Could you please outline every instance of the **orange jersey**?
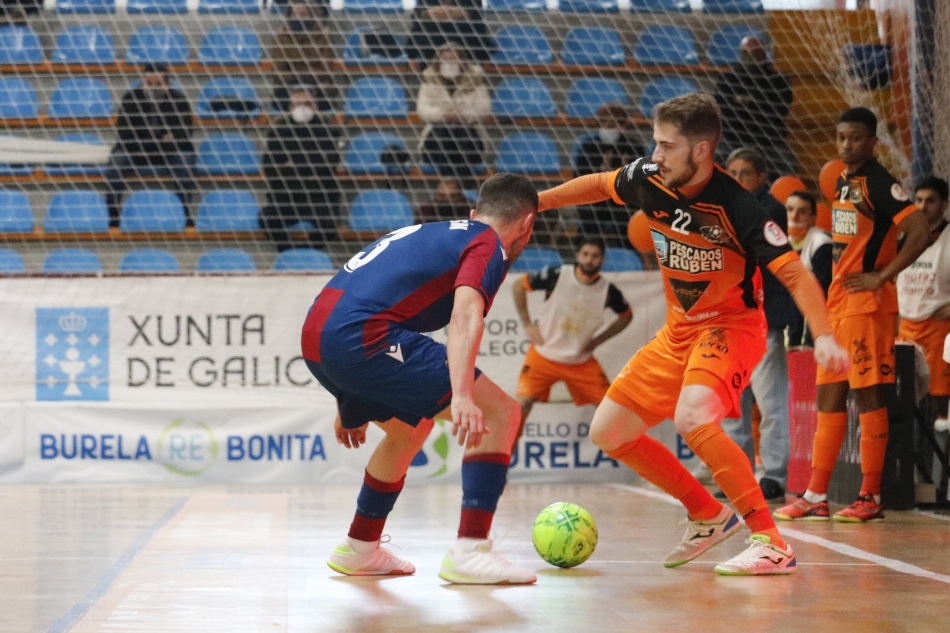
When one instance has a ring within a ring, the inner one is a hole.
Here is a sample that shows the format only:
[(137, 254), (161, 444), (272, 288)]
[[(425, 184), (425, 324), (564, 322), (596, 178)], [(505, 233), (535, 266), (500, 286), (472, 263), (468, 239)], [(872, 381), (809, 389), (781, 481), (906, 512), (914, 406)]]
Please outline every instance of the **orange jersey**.
[(761, 312), (762, 293), (759, 266), (781, 266), (784, 260), (797, 258), (781, 228), (774, 223), (752, 194), (717, 166), (708, 182), (696, 197), (688, 198), (662, 185), (657, 165), (641, 159), (614, 172), (611, 195), (616, 202), (642, 208), (647, 218), (664, 280), (668, 309), (667, 319), (668, 325), (701, 325), (715, 318)]
[(893, 260), (897, 252), (897, 225), (917, 208), (904, 191), (899, 183), (877, 160), (873, 158), (853, 174), (842, 173), (837, 180), (835, 198), (832, 205), (833, 277), (828, 293), (827, 305), (830, 318), (836, 320), (847, 316), (877, 312), (896, 313), (898, 309), (896, 286), (894, 282), (888, 282), (878, 291), (849, 292), (842, 283), (847, 274), (870, 272), (881, 269)]

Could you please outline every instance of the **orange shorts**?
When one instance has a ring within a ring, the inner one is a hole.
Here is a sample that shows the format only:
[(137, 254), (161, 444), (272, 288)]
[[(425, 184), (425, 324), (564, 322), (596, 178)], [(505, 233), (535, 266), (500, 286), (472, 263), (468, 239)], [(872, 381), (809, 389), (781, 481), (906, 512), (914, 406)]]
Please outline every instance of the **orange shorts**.
[(517, 386), (517, 396), (524, 396), (543, 402), (548, 402), (551, 386), (560, 381), (564, 381), (575, 405), (599, 404), (606, 393), (610, 382), (597, 360), (593, 357), (582, 363), (574, 365), (556, 362), (545, 358), (531, 345), (526, 355)]
[(950, 396), (950, 364), (943, 360), (944, 341), (950, 332), (950, 321), (946, 320), (930, 319), (919, 321), (912, 321), (904, 319), (900, 324), (898, 338), (912, 341), (920, 346), (924, 351), (930, 373), (929, 393), (934, 396)]
[(668, 418), (673, 418), (682, 387), (691, 384), (702, 384), (716, 390), (727, 410), (727, 417), (741, 416), (739, 403), (741, 393), (748, 386), (750, 374), (766, 351), (766, 332), (764, 320), (756, 319), (724, 323), (715, 326), (679, 327), (674, 331), (667, 325), (631, 359), (610, 386), (607, 396), (619, 404), (636, 412), (648, 425), (653, 426)]
[(835, 337), (839, 344), (851, 353), (851, 364), (850, 371), (846, 373), (829, 372), (818, 367), (816, 384), (821, 385), (848, 381), (851, 390), (883, 384), (893, 383), (895, 379), (895, 365), (894, 346), (897, 314), (891, 313), (870, 313), (844, 317), (830, 323)]

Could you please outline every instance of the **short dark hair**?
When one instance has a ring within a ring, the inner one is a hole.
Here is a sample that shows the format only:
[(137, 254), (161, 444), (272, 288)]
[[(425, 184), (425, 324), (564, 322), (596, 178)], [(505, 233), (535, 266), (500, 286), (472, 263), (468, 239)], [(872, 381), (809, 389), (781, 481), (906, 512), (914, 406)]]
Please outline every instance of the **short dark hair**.
[(606, 249), (606, 245), (605, 241), (602, 237), (595, 235), (586, 235), (581, 237), (576, 246), (575, 252), (579, 252), (583, 246), (588, 245), (594, 246), (600, 250), (601, 255), (605, 255)]
[(688, 139), (691, 144), (705, 140), (710, 142), (715, 146), (720, 138), (722, 129), (720, 108), (712, 96), (703, 94), (691, 93), (668, 100), (657, 105), (654, 111), (654, 123), (670, 123), (677, 126), (680, 133)]
[(915, 193), (921, 190), (932, 190), (937, 193), (941, 200), (946, 201), (950, 198), (950, 189), (946, 180), (940, 178), (934, 175), (931, 175), (924, 178), (915, 185)]
[(811, 209), (812, 215), (817, 215), (817, 211), (818, 199), (816, 195), (806, 190), (797, 190), (788, 195), (791, 197), (796, 197), (807, 202)]
[(475, 207), (477, 215), (483, 215), (497, 218), (504, 222), (515, 222), (530, 213), (537, 213), (539, 202), (538, 194), (533, 183), (524, 176), (508, 173), (496, 173), (482, 184)]
[(736, 160), (742, 160), (748, 162), (757, 173), (762, 174), (767, 173), (768, 168), (766, 159), (764, 155), (759, 149), (752, 147), (740, 147), (731, 152), (728, 157), (726, 163), (727, 166)]
[(863, 107), (855, 107), (845, 110), (839, 117), (838, 124), (845, 123), (855, 123), (864, 125), (869, 131), (872, 136), (876, 136), (877, 132), (878, 120), (876, 116), (870, 109)]
[(160, 74), (167, 77), (168, 73), (168, 67), (166, 64), (158, 62), (153, 62), (145, 65), (143, 69), (143, 74)]

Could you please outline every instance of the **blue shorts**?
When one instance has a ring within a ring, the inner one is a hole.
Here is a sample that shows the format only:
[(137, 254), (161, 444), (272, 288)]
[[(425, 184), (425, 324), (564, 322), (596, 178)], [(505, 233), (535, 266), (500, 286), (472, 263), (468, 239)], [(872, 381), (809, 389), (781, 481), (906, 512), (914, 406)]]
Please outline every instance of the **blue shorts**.
[[(318, 381), (337, 399), (343, 428), (357, 429), (370, 421), (382, 422), (395, 418), (414, 427), (424, 418), (431, 418), (450, 405), (452, 393), (445, 346), (422, 334), (406, 330), (391, 331), (389, 352), (383, 351), (366, 358), (361, 349), (336, 357), (323, 353), (320, 364), (306, 359), (307, 366)], [(481, 373), (476, 368), (476, 378)]]

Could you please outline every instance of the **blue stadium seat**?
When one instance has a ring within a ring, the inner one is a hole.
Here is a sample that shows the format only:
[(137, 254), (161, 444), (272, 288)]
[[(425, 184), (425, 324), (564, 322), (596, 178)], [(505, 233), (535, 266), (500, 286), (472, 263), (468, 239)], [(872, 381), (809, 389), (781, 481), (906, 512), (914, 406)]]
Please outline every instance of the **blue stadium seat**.
[(44, 220), (44, 231), (48, 233), (92, 233), (107, 232), (109, 227), (109, 213), (104, 198), (98, 192), (76, 190), (60, 192), (54, 195), (49, 204)]
[(626, 60), (626, 55), (618, 32), (613, 28), (579, 27), (570, 30), (565, 37), (561, 50), (561, 61), (567, 65), (623, 65)]
[(847, 44), (841, 49), (850, 75), (859, 80), (864, 90), (875, 90), (887, 87), (891, 80), (891, 46), (878, 44)]
[(414, 224), (412, 209), (409, 201), (404, 194), (397, 191), (379, 189), (360, 192), (350, 206), (349, 219), (349, 229), (356, 231), (390, 231)]
[(256, 270), (256, 265), (251, 255), (243, 250), (235, 248), (222, 248), (210, 250), (201, 255), (196, 265), (195, 272), (252, 272)]
[(546, 10), (546, 4), (545, 0), (485, 0), (484, 4), (484, 8), (488, 10), (499, 11), (542, 11)]
[(547, 134), (536, 132), (516, 132), (504, 137), (498, 147), (495, 163), (496, 170), (500, 172), (509, 172), (525, 174), (560, 174), (560, 161), (555, 143)]
[(17, 252), (7, 249), (0, 249), (0, 274), (8, 275), (26, 272), (26, 268), (22, 258)]
[(355, 175), (378, 174), (403, 174), (408, 173), (411, 167), (410, 163), (398, 164), (388, 163), (384, 164), (381, 159), (381, 155), (385, 150), (390, 149), (407, 152), (404, 141), (398, 136), (388, 133), (368, 132), (359, 135), (352, 140), (347, 150), (344, 160), (344, 166), (348, 173)]
[(206, 194), (200, 203), (195, 222), (195, 227), (198, 232), (251, 231), (256, 231), (260, 229), (258, 204), (254, 196), (251, 192), (243, 190), (216, 190)]
[(685, 28), (669, 25), (657, 25), (646, 28), (640, 33), (633, 51), (636, 62), (642, 66), (665, 65), (693, 65), (699, 63), (699, 58), (694, 37), (691, 31)]
[(82, 274), (97, 273), (102, 271), (102, 264), (97, 255), (92, 251), (82, 248), (62, 248), (50, 252), (44, 260), (40, 272), (47, 274)]
[(169, 191), (145, 189), (133, 192), (126, 200), (123, 206), (120, 218), (120, 231), (125, 232), (184, 232), (186, 220), (184, 207), (177, 194)]
[(273, 265), (273, 271), (298, 271), (331, 272), (336, 269), (330, 257), (323, 251), (311, 248), (291, 248), (278, 254)]
[(16, 77), (0, 77), (0, 119), (34, 119), (38, 117), (39, 109), (36, 93), (32, 85), (26, 80)]
[(494, 35), (497, 50), (491, 56), (492, 63), (513, 65), (526, 64), (547, 64), (552, 62), (554, 58), (551, 47), (543, 31), (536, 26), (528, 25), (511, 25), (499, 29)]
[(560, 0), (559, 5), (559, 11), (563, 12), (584, 13), (614, 13), (619, 12), (619, 8), (617, 0)]
[(689, 0), (630, 0), (630, 10), (633, 12), (657, 12), (661, 13), (676, 12), (690, 12), (691, 9)]
[[(97, 164), (64, 164), (60, 165), (52, 164), (46, 164), (44, 167), (45, 174), (49, 176), (82, 175), (103, 175), (108, 167)], [(56, 141), (61, 142), (81, 143), (91, 145), (104, 145), (103, 141), (98, 135), (89, 133), (69, 133), (58, 136)]]
[(492, 114), (498, 117), (554, 117), (557, 113), (556, 108), (549, 89), (542, 80), (531, 77), (513, 77), (504, 80), (497, 86), (492, 99)]
[(253, 141), (242, 133), (238, 132), (212, 134), (200, 143), (197, 155), (197, 169), (199, 173), (215, 175), (226, 174), (237, 174), (254, 175), (259, 174), (261, 166), (259, 155)]
[(7, 164), (0, 164), (0, 176), (30, 176), (34, 174), (35, 170), (35, 166), (31, 164), (13, 163)]
[(526, 246), (516, 261), (515, 259), (510, 268), (510, 272), (533, 272), (549, 266), (558, 268), (562, 266), (563, 262), (559, 254), (554, 249), (532, 246)]
[(662, 102), (684, 94), (699, 92), (697, 85), (690, 80), (674, 77), (662, 77), (651, 81), (644, 88), (639, 103), (639, 111), (646, 119), (652, 119), (655, 106)]
[(720, 28), (711, 35), (706, 51), (706, 57), (711, 64), (718, 66), (729, 66), (739, 62), (739, 47), (742, 40), (748, 36), (756, 36), (768, 49), (768, 40), (764, 32), (760, 29), (744, 25), (727, 25)]
[(43, 52), (41, 43), (37, 34), (28, 26), (2, 26), (0, 30), (0, 65), (27, 64), (37, 64), (43, 62)]
[(347, 91), (344, 107), (344, 114), (346, 118), (368, 118), (372, 117), (404, 119), (408, 117), (409, 111), (405, 90), (397, 81), (386, 77), (365, 77), (354, 82)]
[(637, 253), (628, 249), (612, 247), (606, 247), (604, 263), (601, 270), (607, 272), (643, 271), (643, 264), (641, 259)]
[(27, 233), (33, 231), (33, 213), (28, 198), (24, 193), (17, 191), (0, 190), (0, 233)]
[(703, 0), (703, 11), (706, 13), (761, 13), (765, 11), (761, 0)]
[(199, 50), (199, 60), (202, 64), (217, 65), (255, 65), (260, 63), (262, 58), (260, 43), (256, 34), (247, 28), (234, 26), (221, 26), (209, 30), (203, 38)]
[(88, 78), (68, 78), (61, 81), (55, 89), (52, 95), (48, 112), (49, 117), (55, 119), (69, 118), (94, 119), (111, 118), (113, 111), (112, 96), (108, 88), (101, 80)]
[(116, 63), (116, 51), (112, 36), (101, 27), (93, 25), (76, 25), (67, 28), (57, 35), (54, 50), (51, 58), (54, 63), (61, 64), (100, 64), (107, 65)]
[(119, 272), (128, 273), (150, 273), (179, 272), (180, 268), (176, 257), (171, 253), (163, 249), (140, 248), (129, 251), (121, 260), (118, 267)]
[(174, 27), (154, 25), (139, 28), (129, 39), (125, 62), (132, 64), (165, 63), (171, 65), (178, 65), (187, 63), (189, 58), (189, 50), (187, 41), (183, 33)]
[(115, 13), (116, 9), (115, 4), (115, 0), (57, 0), (56, 5), (56, 10), (60, 13), (93, 13), (98, 14)]
[(261, 114), (261, 104), (254, 88), (246, 78), (235, 76), (215, 77), (207, 81), (200, 92), (196, 106), (196, 113), (199, 118), (204, 119), (224, 118), (245, 119), (258, 118)]
[(402, 0), (343, 0), (343, 9), (348, 12), (385, 13), (397, 12), (402, 11)]
[(204, 14), (211, 13), (253, 14), (260, 13), (260, 5), (259, 0), (200, 0), (198, 7), (200, 13)]
[[(408, 58), (405, 53), (395, 57), (392, 57), (371, 53), (363, 48), (363, 35), (373, 27), (365, 25), (356, 28), (346, 35), (343, 53), (343, 62), (348, 65), (359, 65), (364, 64), (388, 66), (408, 63)], [(400, 47), (404, 47), (406, 36), (399, 34), (392, 34)]]
[(629, 105), (629, 99), (622, 85), (616, 79), (585, 78), (576, 80), (567, 93), (565, 108), (566, 115), (571, 118), (588, 118), (595, 117), (599, 108), (606, 103), (615, 102), (625, 105)]
[(188, 12), (187, 4), (187, 0), (128, 0), (127, 11), (130, 14), (184, 14)]

